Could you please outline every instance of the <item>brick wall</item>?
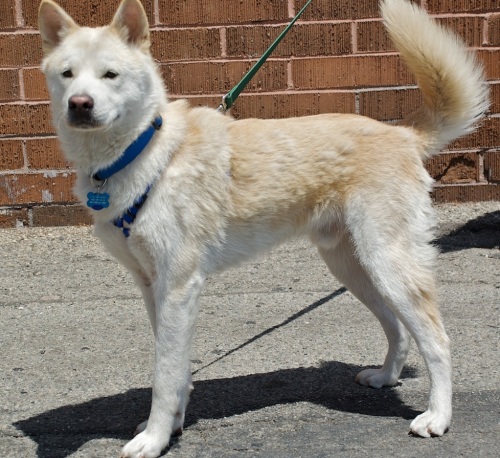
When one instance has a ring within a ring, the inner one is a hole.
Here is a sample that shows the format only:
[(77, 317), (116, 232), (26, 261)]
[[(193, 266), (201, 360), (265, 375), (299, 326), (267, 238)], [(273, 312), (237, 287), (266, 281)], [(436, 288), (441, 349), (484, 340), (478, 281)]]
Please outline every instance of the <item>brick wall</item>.
[[(383, 121), (398, 119), (417, 108), (420, 97), (413, 78), (401, 64), (382, 27), (378, 13), (377, 0), (315, 0), (237, 102), (233, 110), (235, 117), (284, 117), (329, 112), (360, 113)], [(89, 222), (88, 213), (76, 201), (71, 191), (75, 173), (61, 155), (50, 119), (48, 96), (40, 69), (41, 51), (40, 40), (36, 28), (38, 0), (1, 0), (0, 5), (0, 226), (81, 224)], [(218, 105), (221, 96), (233, 86), (302, 5), (305, 0), (143, 0), (151, 24), (153, 54), (159, 62), (172, 98), (187, 97), (195, 104)], [(437, 182), (433, 197), (438, 201), (500, 200), (500, 4), (498, 0), (421, 0), (429, 11), (461, 35), (484, 63), (492, 91), (491, 112), (477, 132), (455, 142), (444, 152), (428, 162), (428, 169)], [(109, 23), (119, 0), (60, 0), (61, 4), (79, 23), (94, 26)]]

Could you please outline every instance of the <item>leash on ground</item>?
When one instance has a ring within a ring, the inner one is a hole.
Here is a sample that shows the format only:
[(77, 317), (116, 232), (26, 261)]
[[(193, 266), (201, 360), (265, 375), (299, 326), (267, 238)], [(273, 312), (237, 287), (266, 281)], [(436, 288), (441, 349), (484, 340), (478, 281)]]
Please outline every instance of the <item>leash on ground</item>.
[(347, 292), (347, 288), (341, 287), (332, 293), (324, 297), (289, 317), (284, 321), (265, 330), (236, 347), (226, 352), (221, 356), (192, 372), (192, 376), (203, 370), (209, 367), (232, 354), (270, 333), (286, 325), (317, 308), (323, 305), (333, 299)]
[(313, 0), (308, 0), (306, 3), (288, 25), (274, 41), (261, 57), (250, 69), (244, 76), (239, 83), (236, 84), (222, 99), (222, 101), (217, 110), (225, 113), (234, 103), (239, 95), (244, 89), (250, 81), (274, 50), (287, 33), (295, 23), (312, 1)]

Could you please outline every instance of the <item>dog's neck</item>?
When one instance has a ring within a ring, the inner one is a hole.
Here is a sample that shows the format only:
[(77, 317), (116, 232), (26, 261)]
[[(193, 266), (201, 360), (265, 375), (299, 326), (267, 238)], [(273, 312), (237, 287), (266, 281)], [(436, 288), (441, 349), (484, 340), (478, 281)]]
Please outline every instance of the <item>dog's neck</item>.
[(91, 176), (114, 163), (120, 158), (131, 144), (145, 131), (151, 126), (151, 122), (165, 109), (158, 109), (137, 123), (124, 123), (120, 125), (114, 125), (110, 128), (105, 130), (95, 130), (89, 131), (73, 129), (63, 126), (58, 130), (58, 134), (61, 144), (66, 156), (73, 165), (84, 175)]
[(147, 147), (155, 132), (161, 128), (163, 121), (161, 115), (158, 115), (150, 125), (126, 148), (121, 156), (114, 162), (107, 167), (96, 172), (91, 176), (93, 179), (101, 182), (107, 179), (127, 166)]

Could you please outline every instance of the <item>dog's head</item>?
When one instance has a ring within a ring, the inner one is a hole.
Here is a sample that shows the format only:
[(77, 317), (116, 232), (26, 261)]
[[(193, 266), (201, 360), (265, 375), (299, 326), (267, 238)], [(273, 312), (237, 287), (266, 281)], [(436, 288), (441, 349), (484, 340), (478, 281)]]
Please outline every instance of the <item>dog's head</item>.
[(109, 26), (96, 28), (80, 27), (61, 7), (51, 0), (43, 0), (39, 9), (39, 27), (43, 44), (44, 57), (41, 68), (45, 74), (51, 98), (55, 126), (59, 129), (69, 127), (72, 131), (77, 130), (86, 131), (107, 130), (117, 125), (124, 129), (138, 122), (141, 118), (154, 116), (154, 111), (164, 95), (160, 77), (149, 51), (150, 42), (148, 21), (144, 9), (138, 0), (123, 0)]

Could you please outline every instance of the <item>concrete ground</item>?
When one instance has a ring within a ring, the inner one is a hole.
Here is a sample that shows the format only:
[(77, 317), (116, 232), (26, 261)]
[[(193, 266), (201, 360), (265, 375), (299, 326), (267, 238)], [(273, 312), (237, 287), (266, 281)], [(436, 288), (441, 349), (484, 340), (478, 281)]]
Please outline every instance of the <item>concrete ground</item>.
[[(188, 408), (184, 435), (167, 450), (166, 457), (461, 457), (500, 457), (500, 202), (491, 203), (437, 206), (440, 223), (437, 244), (442, 250), (437, 267), (442, 314), (453, 345), (454, 381), (454, 417), (451, 429), (444, 437), (425, 440), (407, 435), (410, 420), (425, 409), (428, 392), (428, 375), (414, 345), (398, 387), (376, 390), (356, 385), (353, 380), (360, 368), (381, 364), (386, 350), (386, 340), (375, 318), (333, 279), (310, 245), (302, 241), (286, 244), (269, 255), (208, 280), (202, 300), (192, 360), (195, 388)], [(74, 457), (115, 457), (132, 434), (136, 425), (147, 417), (151, 398), (152, 335), (141, 298), (126, 272), (103, 250), (88, 227), (0, 230), (0, 456), (53, 458)]]

